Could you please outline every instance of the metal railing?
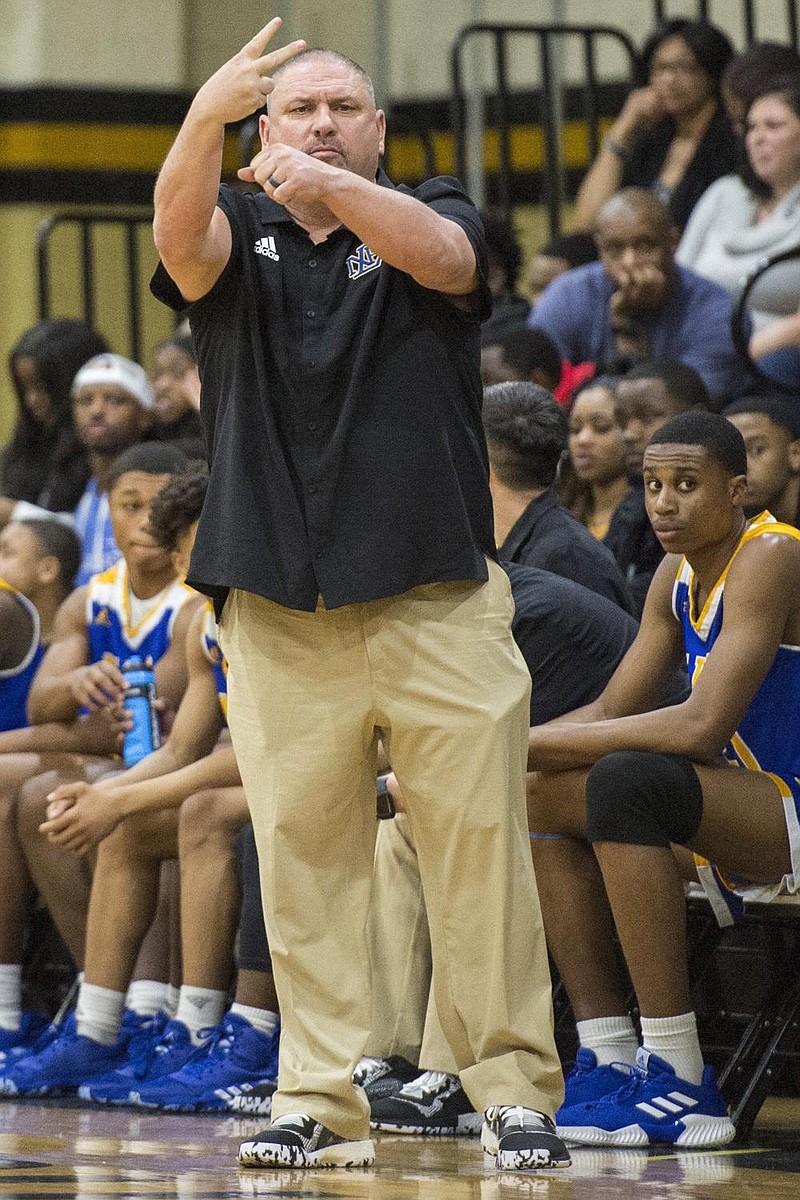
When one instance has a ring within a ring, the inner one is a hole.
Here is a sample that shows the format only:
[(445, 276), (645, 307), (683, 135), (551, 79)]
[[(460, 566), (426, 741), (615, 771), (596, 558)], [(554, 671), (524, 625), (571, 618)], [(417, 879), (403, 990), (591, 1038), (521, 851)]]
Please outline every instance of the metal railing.
[[(762, 6), (754, 0), (739, 0), (745, 29), (745, 39), (748, 46), (758, 39), (774, 37), (774, 33), (770, 35), (770, 29), (759, 29), (759, 12), (764, 16)], [(793, 46), (798, 47), (798, 21), (797, 0), (785, 0), (786, 22), (789, 40)], [(679, 13), (669, 12), (669, 4), (662, 0), (653, 0), (654, 25), (672, 17), (687, 17), (685, 10)], [(697, 0), (694, 19), (713, 22), (715, 14), (714, 5), (707, 0)], [(771, 21), (775, 15), (771, 9), (768, 15)]]
[(734, 305), (731, 321), (732, 339), (737, 350), (747, 363), (754, 374), (773, 389), (795, 394), (800, 390), (797, 383), (789, 384), (769, 375), (750, 354), (749, 345), (749, 333), (745, 323), (749, 310), (748, 303), (752, 294), (765, 274), (782, 264), (800, 259), (800, 244), (790, 249), (763, 260), (745, 280)]
[[(467, 185), (477, 203), (484, 203), (485, 179), (483, 149), (487, 95), (468, 91), (464, 81), (466, 48), (477, 39), (489, 39), (493, 50), (494, 63), (493, 122), (497, 129), (499, 150), (499, 169), (497, 173), (497, 205), (509, 218), (511, 214), (511, 91), (509, 83), (509, 44), (513, 39), (531, 42), (538, 52), (539, 77), (541, 84), (538, 116), (544, 138), (543, 200), (546, 206), (551, 235), (556, 236), (560, 231), (564, 198), (561, 123), (563, 84), (557, 69), (556, 56), (570, 41), (579, 43), (582, 49), (584, 81), (576, 85), (580, 91), (584, 119), (588, 128), (590, 160), (597, 156), (600, 140), (600, 111), (597, 66), (597, 42), (605, 38), (621, 46), (628, 58), (632, 78), (639, 61), (635, 46), (626, 33), (612, 26), (596, 25), (561, 25), (474, 23), (462, 29), (454, 40), (451, 51), (451, 123), (456, 145), (456, 173)], [(473, 171), (470, 162), (478, 165)]]
[(142, 333), (143, 324), (142, 317), (141, 259), (138, 234), (141, 227), (152, 225), (152, 214), (85, 213), (78, 211), (65, 211), (45, 219), (38, 228), (36, 242), (39, 316), (46, 319), (52, 315), (51, 247), (53, 233), (58, 227), (71, 226), (78, 232), (80, 267), (80, 314), (89, 327), (95, 327), (97, 318), (97, 282), (98, 266), (95, 233), (98, 227), (115, 227), (123, 234), (124, 248), (124, 274), (128, 339), (131, 357), (137, 361), (142, 361), (143, 344)]

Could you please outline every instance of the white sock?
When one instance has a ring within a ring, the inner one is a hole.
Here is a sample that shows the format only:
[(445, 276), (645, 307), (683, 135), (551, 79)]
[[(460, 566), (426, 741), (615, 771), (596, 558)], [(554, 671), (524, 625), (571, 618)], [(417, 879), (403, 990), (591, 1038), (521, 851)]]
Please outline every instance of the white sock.
[(160, 981), (150, 980), (137, 980), (130, 983), (126, 996), (125, 1006), (139, 1016), (152, 1017), (164, 1009), (168, 998), (169, 984)]
[(704, 1065), (700, 1048), (695, 1013), (690, 1012), (680, 1015), (662, 1018), (641, 1018), (643, 1045), (645, 1049), (654, 1053), (672, 1066), (678, 1077), (696, 1085), (701, 1084)]
[(576, 1025), (580, 1045), (593, 1051), (597, 1058), (598, 1065), (607, 1065), (617, 1062), (635, 1065), (638, 1039), (632, 1018), (628, 1014), (578, 1021)]
[(260, 1008), (234, 1003), (231, 1007), (230, 1012), (235, 1013), (248, 1021), (254, 1028), (269, 1038), (279, 1026), (279, 1014)]
[(176, 986), (170, 983), (168, 986), (167, 996), (164, 1006), (164, 1010), (170, 1018), (174, 1018), (179, 1004), (180, 989)]
[(76, 1008), (76, 1029), (77, 1033), (105, 1045), (110, 1045), (116, 1042), (119, 1032), (125, 1000), (125, 993), (83, 982), (80, 987)]
[(184, 986), (180, 990), (179, 1001), (175, 1019), (185, 1024), (189, 1030), (194, 1044), (199, 1045), (204, 1040), (198, 1036), (199, 1031), (219, 1024), (226, 1008), (227, 992), (195, 987)]
[(0, 1029), (8, 1031), (16, 1031), (20, 1029), (22, 1012), (21, 1008), (22, 990), (22, 964), (0, 964)]

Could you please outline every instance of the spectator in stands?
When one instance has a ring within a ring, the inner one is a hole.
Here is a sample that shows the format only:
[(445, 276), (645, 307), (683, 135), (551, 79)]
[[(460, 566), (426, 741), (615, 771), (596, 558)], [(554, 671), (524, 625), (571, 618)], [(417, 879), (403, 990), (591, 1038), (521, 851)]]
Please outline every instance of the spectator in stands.
[(546, 332), (556, 344), (562, 356), (573, 363), (592, 361), (611, 370), (621, 359), (631, 366), (631, 359), (651, 357), (676, 359), (695, 368), (711, 393), (731, 399), (745, 391), (750, 381), (747, 370), (735, 351), (730, 334), (732, 301), (724, 289), (674, 262), (674, 238), (668, 212), (656, 195), (633, 187), (620, 192), (604, 205), (597, 222), (596, 236), (602, 262), (573, 270), (555, 280), (546, 290), (529, 319), (529, 324)]
[(613, 376), (599, 376), (583, 386), (574, 397), (568, 411), (567, 455), (562, 462), (558, 491), (561, 501), (599, 542), (605, 539), (614, 513), (631, 488), (626, 469), (625, 445), (616, 410), (616, 388), (620, 380)]
[(527, 292), (532, 306), (536, 303), (547, 286), (558, 276), (570, 270), (597, 260), (598, 256), (596, 243), (591, 233), (579, 231), (555, 237), (530, 258), (526, 273)]
[(88, 361), (75, 376), (72, 389), (72, 412), (79, 438), (89, 454), (91, 476), (75, 512), (75, 526), (83, 548), (82, 559), (76, 583), (80, 586), (119, 560), (120, 552), (115, 540), (109, 506), (108, 481), (119, 455), (146, 437), (152, 426), (153, 395), (144, 370), (137, 363), (116, 354), (103, 354)]
[(642, 478), (642, 464), (645, 447), (652, 436), (667, 419), (691, 408), (704, 409), (709, 406), (709, 394), (697, 372), (684, 364), (668, 360), (651, 360), (634, 367), (618, 384), (616, 390), (616, 409), (626, 448), (626, 471), (632, 488), (614, 513), (605, 540), (624, 573), (633, 595), (635, 614), (641, 614), (652, 577), (663, 556), (663, 550), (653, 531), (645, 509)]
[[(581, 1045), (557, 1124), (568, 1141), (628, 1147), (662, 1142), (699, 1148), (728, 1143), (736, 1133), (709, 1066), (704, 1068), (689, 992), (683, 878), (701, 879), (724, 924), (747, 896), (763, 901), (800, 886), (798, 815), (800, 673), (800, 533), (766, 519), (747, 522), (742, 507), (746, 492), (746, 451), (740, 432), (717, 413), (688, 412), (671, 419), (650, 439), (643, 464), (649, 516), (667, 554), (655, 576), (636, 640), (598, 700), (562, 720), (529, 731), (529, 819), (549, 944), (575, 1013)], [(685, 656), (693, 689), (685, 702), (651, 711), (665, 678)], [(641, 1048), (627, 1006), (629, 983), (620, 975), (615, 926), (641, 1013)], [(621, 1074), (611, 1063), (635, 1064), (632, 1073)]]
[(697, 200), (714, 180), (736, 169), (738, 158), (737, 142), (721, 104), (720, 85), (721, 74), (734, 55), (728, 38), (713, 25), (678, 18), (664, 22), (647, 42), (641, 55), (648, 82), (632, 91), (602, 143), (601, 151), (585, 177), (577, 196), (576, 215), (579, 228), (592, 229), (604, 204), (619, 189), (633, 186), (651, 189), (668, 207), (672, 224), (682, 230)]
[(745, 514), (752, 518), (766, 509), (779, 521), (800, 528), (800, 413), (785, 396), (770, 395), (741, 398), (723, 410), (723, 415), (734, 424), (743, 436), (747, 453), (747, 490), (744, 501)]
[[(792, 76), (769, 80), (754, 97), (746, 113), (746, 152), (750, 170), (747, 182), (737, 174), (726, 175), (711, 185), (693, 211), (677, 249), (675, 260), (723, 287), (736, 297), (744, 280), (764, 259), (800, 245), (800, 71)], [(800, 275), (795, 261), (767, 273), (754, 292), (752, 316), (756, 332), (775, 318), (796, 311), (800, 302)]]
[(511, 382), (484, 389), (483, 420), (489, 454), (490, 476), (496, 542), (501, 560), (544, 569), (586, 586), (629, 611), (632, 601), (621, 572), (608, 549), (599, 544), (576, 518), (558, 503), (554, 485), (559, 465), (567, 445), (567, 420), (564, 412), (547, 390), (530, 382)]
[(483, 343), (481, 349), (481, 378), (484, 386), (511, 381), (529, 381), (546, 388), (562, 405), (568, 402), (575, 388), (594, 373), (594, 364), (586, 363), (575, 366), (561, 359), (555, 344), (542, 330), (529, 328), (524, 325), (499, 334), (496, 341)]
[[(234, 855), (236, 836), (249, 817), (233, 749), (228, 743), (213, 751), (224, 726), (227, 703), (225, 666), (209, 601), (195, 611), (187, 631), (188, 684), (167, 743), (127, 771), (89, 786), (84, 783), (65, 785), (48, 796), (47, 819), (40, 829), (52, 844), (81, 855), (98, 847), (87, 925), (85, 979), (80, 988), (75, 1029), (69, 1026), (39, 1054), (19, 1063), (5, 1079), (5, 1090), (43, 1092), (84, 1087), (87, 1098), (127, 1102), (132, 1091), (143, 1104), (214, 1107), (214, 1087), (260, 1078), (275, 1066), (277, 1017), (269, 1013), (269, 1033), (265, 1034), (234, 1006), (223, 1037), (210, 1037), (226, 1009), (239, 904)], [(183, 980), (174, 1021), (153, 1024), (149, 1048), (120, 1037), (126, 993), (140, 948), (154, 914), (161, 863), (177, 857), (181, 865), (181, 928)], [(150, 528), (159, 545), (173, 553), (175, 569), (185, 572), (206, 489), (207, 469), (194, 465), (172, 479), (153, 501)], [(190, 1098), (183, 1077), (173, 1085), (171, 1076), (197, 1057), (197, 1047), (206, 1046), (214, 1062), (205, 1061)]]
[(766, 41), (754, 43), (741, 53), (734, 56), (723, 72), (721, 84), (721, 97), (731, 126), (738, 137), (743, 140), (746, 132), (745, 116), (752, 102), (763, 90), (768, 81), (772, 78), (800, 73), (800, 55), (794, 47), (780, 43)]
[(199, 413), (200, 399), (200, 382), (191, 334), (176, 332), (173, 337), (163, 342), (156, 348), (151, 375), (154, 423), (152, 435), (156, 440), (176, 441), (185, 449), (185, 438), (193, 443), (202, 436)]
[(531, 305), (518, 291), (518, 283), (522, 261), (522, 249), (513, 224), (499, 213), (489, 210), (482, 213), (487, 249), (487, 281), (492, 297), (492, 312), (481, 325), (481, 345), (487, 344), (508, 329), (525, 322)]
[[(0, 468), (0, 527), (13, 517), (16, 502), (24, 502), (52, 512), (71, 512), (78, 502), (89, 477), (89, 465), (85, 447), (81, 444), (73, 424), (70, 407), (70, 391), (75, 374), (88, 359), (109, 349), (105, 339), (79, 320), (65, 319), (41, 320), (23, 335), (11, 351), (9, 369), (19, 405), (19, 413), (10, 440), (2, 452)], [(24, 515), (24, 509), (18, 509), (17, 515)]]
[(80, 546), (74, 533), (60, 521), (44, 519), (11, 521), (0, 533), (0, 733), (19, 729), (27, 725), (26, 704), (31, 683), (53, 633), (56, 611), (72, 589), (80, 558)]

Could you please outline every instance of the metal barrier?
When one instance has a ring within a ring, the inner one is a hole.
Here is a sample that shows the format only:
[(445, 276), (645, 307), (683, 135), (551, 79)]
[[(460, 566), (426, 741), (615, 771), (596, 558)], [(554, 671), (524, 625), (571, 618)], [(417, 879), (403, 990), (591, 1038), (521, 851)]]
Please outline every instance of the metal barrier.
[(496, 82), (495, 119), (499, 139), (498, 206), (510, 219), (511, 213), (510, 92), (508, 78), (509, 39), (525, 39), (537, 44), (541, 82), (539, 119), (543, 129), (545, 148), (544, 195), (551, 235), (555, 236), (560, 232), (563, 197), (563, 169), (560, 139), (562, 83), (556, 71), (555, 54), (569, 39), (582, 44), (585, 81), (581, 86), (584, 118), (588, 127), (590, 158), (596, 157), (600, 140), (599, 91), (597, 75), (597, 41), (602, 38), (609, 39), (623, 48), (629, 59), (632, 78), (639, 61), (635, 46), (626, 33), (612, 26), (474, 23), (462, 29), (454, 40), (451, 51), (451, 122), (456, 144), (456, 174), (466, 183), (477, 204), (484, 202), (483, 144), (485, 95), (480, 94), (481, 110), (476, 121), (470, 122), (471, 160), (480, 164), (477, 174), (469, 168), (467, 146), (468, 108), (472, 99), (473, 117), (475, 95), (468, 96), (464, 81), (464, 53), (468, 44), (478, 38), (490, 38), (493, 44)]
[(52, 316), (50, 261), (51, 236), (58, 226), (72, 225), (78, 230), (80, 243), (81, 310), (80, 314), (89, 326), (94, 327), (96, 319), (96, 282), (97, 268), (94, 237), (95, 228), (99, 226), (116, 227), (124, 233), (125, 253), (125, 272), (127, 299), (127, 319), (130, 355), (135, 361), (142, 361), (142, 324), (140, 274), (139, 227), (152, 225), (152, 214), (112, 214), (66, 211), (43, 220), (38, 229), (36, 242), (39, 314), (42, 319)]
[(749, 338), (745, 328), (745, 318), (748, 312), (748, 300), (761, 279), (767, 272), (785, 263), (800, 259), (800, 245), (763, 260), (745, 280), (735, 303), (731, 319), (732, 339), (737, 350), (746, 361), (755, 375), (775, 390), (796, 394), (798, 389), (796, 384), (785, 384), (766, 373), (752, 357), (749, 350)]
[[(745, 39), (748, 46), (761, 37), (770, 36), (768, 30), (760, 33), (757, 28), (757, 16), (759, 5), (753, 0), (740, 0), (745, 30)], [(798, 23), (797, 0), (785, 0), (786, 20), (790, 41), (793, 46), (798, 47)], [(671, 17), (687, 17), (686, 11), (673, 14), (667, 11), (669, 6), (662, 0), (654, 0), (653, 7), (655, 25)], [(705, 21), (714, 21), (713, 7), (708, 0), (697, 0), (695, 19)]]

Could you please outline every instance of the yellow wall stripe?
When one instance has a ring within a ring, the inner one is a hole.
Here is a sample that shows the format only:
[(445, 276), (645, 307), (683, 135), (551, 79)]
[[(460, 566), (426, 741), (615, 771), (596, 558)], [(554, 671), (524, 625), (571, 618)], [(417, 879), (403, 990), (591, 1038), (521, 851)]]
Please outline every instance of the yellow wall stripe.
[[(0, 169), (136, 172), (157, 172), (178, 130), (172, 125), (138, 125), (132, 124), (13, 122), (0, 125)], [(544, 168), (545, 148), (543, 129), (535, 124), (512, 126), (510, 138), (511, 167), (516, 171), (540, 171)], [(390, 144), (391, 171), (399, 177), (419, 178), (425, 175), (425, 160), (420, 139), (410, 134), (392, 136)], [(584, 122), (570, 121), (563, 124), (561, 133), (562, 161), (566, 167), (586, 167), (589, 155), (588, 129)], [(455, 171), (454, 139), (450, 133), (435, 130), (431, 135), (436, 172), (450, 174)], [(500, 139), (497, 129), (487, 129), (484, 134), (484, 162), (486, 171), (497, 171), (500, 165)], [(224, 166), (225, 174), (233, 174), (239, 164), (239, 143), (236, 134), (228, 134), (225, 141)], [(603, 132), (611, 121), (607, 121), (602, 124)]]

